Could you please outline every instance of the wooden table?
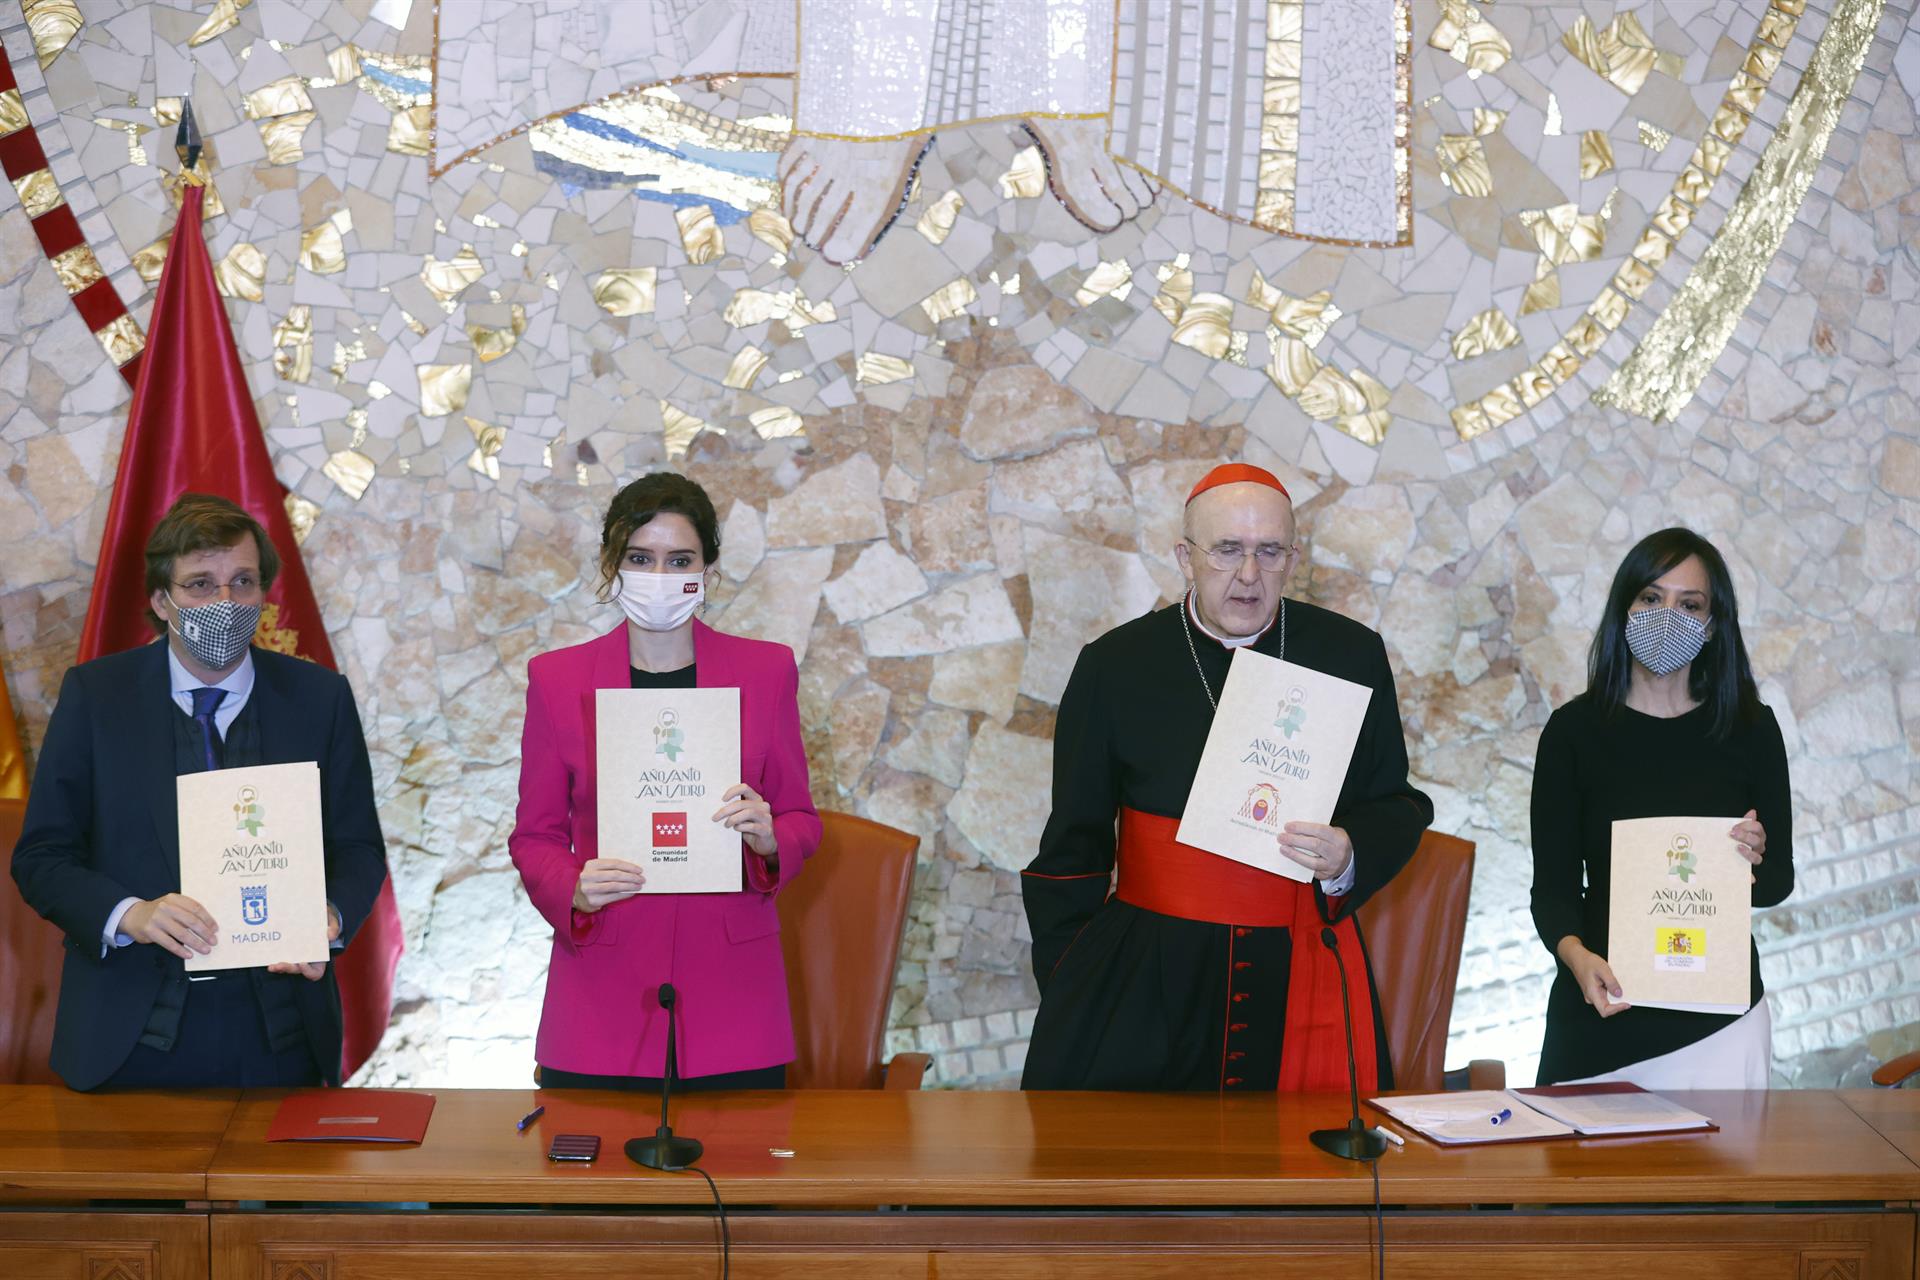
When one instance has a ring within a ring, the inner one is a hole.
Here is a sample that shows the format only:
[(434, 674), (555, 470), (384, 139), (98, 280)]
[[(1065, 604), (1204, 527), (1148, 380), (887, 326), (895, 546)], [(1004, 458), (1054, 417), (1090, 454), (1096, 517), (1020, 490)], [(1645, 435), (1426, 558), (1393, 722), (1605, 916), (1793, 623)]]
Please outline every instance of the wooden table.
[[(1306, 1132), (1344, 1119), (1337, 1096), (791, 1092), (697, 1096), (675, 1106), (675, 1129), (707, 1144), (703, 1163), (728, 1203), (735, 1275), (787, 1274), (1124, 1277), (1198, 1268), (1208, 1275), (1362, 1277), (1372, 1274), (1373, 1172), (1312, 1149)], [(512, 1126), (536, 1101), (532, 1091), (444, 1091), (420, 1147), (264, 1143), (279, 1094), (87, 1097), (29, 1088), (0, 1089), (0, 1183), (9, 1198), (39, 1197), (35, 1212), (0, 1210), (0, 1275), (103, 1276), (79, 1263), (52, 1267), (41, 1222), (36, 1269), (16, 1265), (10, 1222), (65, 1216), (69, 1238), (117, 1248), (94, 1224), (129, 1219), (198, 1223), (205, 1252), (167, 1270), (159, 1243), (148, 1246), (152, 1265), (124, 1276), (270, 1277), (274, 1280), (440, 1280), (455, 1277), (718, 1275), (718, 1234), (705, 1179), (638, 1169), (620, 1153), (625, 1138), (650, 1134), (658, 1114), (646, 1099), (602, 1093), (542, 1094), (547, 1114), (525, 1135)], [(1920, 1189), (1920, 1095), (1788, 1092), (1674, 1095), (1722, 1124), (1720, 1133), (1445, 1150), (1415, 1138), (1378, 1164), (1389, 1272), (1397, 1276), (1548, 1275), (1577, 1268), (1579, 1279), (1838, 1280), (1915, 1275), (1915, 1211)], [(600, 1133), (604, 1151), (592, 1166), (552, 1165), (543, 1153), (558, 1132)], [(132, 1121), (146, 1126), (123, 1160), (106, 1136)], [(66, 1215), (45, 1213), (48, 1196), (66, 1197)]]

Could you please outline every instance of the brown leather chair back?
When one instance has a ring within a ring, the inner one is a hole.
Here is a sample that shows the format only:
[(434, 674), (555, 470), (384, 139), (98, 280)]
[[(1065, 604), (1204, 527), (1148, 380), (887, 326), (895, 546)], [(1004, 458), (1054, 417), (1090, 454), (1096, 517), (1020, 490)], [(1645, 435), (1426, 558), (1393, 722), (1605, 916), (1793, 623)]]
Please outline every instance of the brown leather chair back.
[[(0, 885), (0, 1083), (49, 1083), (57, 1081), (48, 1064), (63, 956), (60, 931), (29, 908), (9, 878)], [(0, 855), (9, 858), (22, 830), (25, 800), (0, 800)]]
[(798, 1056), (788, 1070), (789, 1088), (879, 1088), (882, 1083), (882, 1048), (919, 841), (918, 836), (852, 815), (822, 811), (823, 839), (804, 871), (780, 891), (777, 899)]
[(1475, 851), (1472, 841), (1428, 830), (1409, 864), (1358, 911), (1387, 1033), (1396, 1088), (1426, 1093), (1441, 1090), (1449, 1023), (1461, 959)]

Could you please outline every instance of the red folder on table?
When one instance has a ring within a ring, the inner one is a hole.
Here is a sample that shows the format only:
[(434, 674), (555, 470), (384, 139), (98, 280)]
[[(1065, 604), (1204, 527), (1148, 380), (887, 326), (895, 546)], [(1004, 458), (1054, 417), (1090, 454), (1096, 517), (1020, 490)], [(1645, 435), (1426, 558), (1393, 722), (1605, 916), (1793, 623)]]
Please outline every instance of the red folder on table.
[(320, 1089), (296, 1093), (283, 1100), (270, 1125), (267, 1137), (268, 1142), (295, 1141), (360, 1141), (402, 1143), (422, 1142), (436, 1101), (432, 1094), (408, 1091), (361, 1089)]

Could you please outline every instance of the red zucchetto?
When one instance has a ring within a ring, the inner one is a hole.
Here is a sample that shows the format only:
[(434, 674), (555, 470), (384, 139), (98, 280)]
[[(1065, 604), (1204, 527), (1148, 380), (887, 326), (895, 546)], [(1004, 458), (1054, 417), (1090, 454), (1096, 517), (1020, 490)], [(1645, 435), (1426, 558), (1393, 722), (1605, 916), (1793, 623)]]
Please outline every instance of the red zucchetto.
[(1206, 474), (1189, 493), (1186, 503), (1190, 505), (1192, 501), (1207, 490), (1224, 485), (1238, 483), (1255, 483), (1274, 489), (1290, 499), (1290, 495), (1278, 478), (1265, 469), (1247, 463), (1227, 463), (1216, 467)]

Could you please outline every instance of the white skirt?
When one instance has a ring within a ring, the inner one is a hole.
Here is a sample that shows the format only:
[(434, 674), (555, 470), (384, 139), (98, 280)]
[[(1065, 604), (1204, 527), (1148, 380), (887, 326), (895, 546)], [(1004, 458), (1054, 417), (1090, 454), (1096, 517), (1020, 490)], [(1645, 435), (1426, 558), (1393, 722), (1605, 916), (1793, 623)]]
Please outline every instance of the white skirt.
[(1628, 1082), (1650, 1091), (1709, 1089), (1738, 1090), (1765, 1090), (1771, 1083), (1771, 1014), (1765, 998), (1734, 1022), (1692, 1045), (1607, 1073), (1564, 1082), (1568, 1084)]

